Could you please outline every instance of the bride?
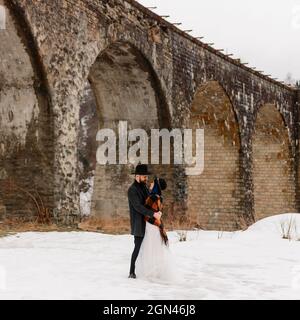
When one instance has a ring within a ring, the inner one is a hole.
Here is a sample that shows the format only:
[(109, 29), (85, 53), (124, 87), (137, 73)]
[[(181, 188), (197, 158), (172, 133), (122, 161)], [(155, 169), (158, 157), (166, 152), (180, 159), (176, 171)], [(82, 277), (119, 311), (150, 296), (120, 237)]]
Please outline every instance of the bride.
[[(169, 247), (169, 241), (162, 220), (146, 217), (146, 225), (145, 234), (136, 263), (136, 273), (139, 278), (153, 281), (172, 282), (177, 280), (175, 266), (172, 253)], [(150, 190), (150, 195), (146, 201), (146, 207), (147, 207), (157, 212), (162, 210), (162, 204), (163, 200), (162, 191), (166, 189), (167, 185), (165, 179), (156, 179), (151, 183)]]

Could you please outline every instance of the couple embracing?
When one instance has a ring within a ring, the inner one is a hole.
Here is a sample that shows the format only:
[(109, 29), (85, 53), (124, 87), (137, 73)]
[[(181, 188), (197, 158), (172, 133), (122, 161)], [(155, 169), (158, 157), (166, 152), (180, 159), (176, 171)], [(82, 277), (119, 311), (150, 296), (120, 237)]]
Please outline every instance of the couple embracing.
[(135, 279), (136, 277), (149, 280), (153, 280), (170, 281), (175, 280), (175, 274), (174, 265), (172, 261), (172, 256), (169, 247), (168, 237), (162, 221), (162, 206), (163, 200), (162, 191), (167, 188), (167, 182), (163, 179), (155, 178), (148, 189), (147, 184), (148, 178), (151, 174), (148, 170), (148, 166), (142, 164), (137, 166), (134, 173), (135, 179), (133, 183), (128, 190), (128, 198), (130, 214), (131, 229), (131, 233), (134, 237), (134, 250), (132, 254), (129, 277)]

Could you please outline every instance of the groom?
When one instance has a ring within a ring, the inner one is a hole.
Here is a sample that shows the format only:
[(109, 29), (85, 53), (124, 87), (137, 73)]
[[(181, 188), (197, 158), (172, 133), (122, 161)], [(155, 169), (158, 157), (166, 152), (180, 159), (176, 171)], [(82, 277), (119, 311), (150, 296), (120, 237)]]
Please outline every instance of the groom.
[(132, 254), (129, 278), (136, 279), (135, 270), (135, 263), (138, 256), (143, 239), (145, 234), (145, 230), (146, 224), (144, 217), (147, 216), (153, 218), (160, 219), (161, 215), (161, 212), (154, 213), (153, 211), (145, 207), (145, 202), (149, 194), (149, 191), (146, 184), (148, 180), (148, 176), (151, 174), (148, 170), (147, 165), (139, 164), (136, 168), (134, 173), (135, 177), (133, 184), (129, 187), (128, 192), (128, 198), (130, 214), (131, 230), (131, 234), (134, 235), (134, 242), (135, 246)]

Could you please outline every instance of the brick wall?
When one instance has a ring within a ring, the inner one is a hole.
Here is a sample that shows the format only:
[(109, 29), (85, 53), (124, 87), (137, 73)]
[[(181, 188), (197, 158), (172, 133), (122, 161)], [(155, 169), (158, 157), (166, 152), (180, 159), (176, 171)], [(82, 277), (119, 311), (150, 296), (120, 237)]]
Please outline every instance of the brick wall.
[(241, 208), (241, 199), (242, 193), (240, 189), (241, 184), (241, 180), (239, 168), (239, 157), (240, 141), (238, 124), (230, 101), (224, 91), (217, 82), (208, 82), (199, 89), (196, 94), (192, 106), (192, 115), (190, 121), (192, 129), (200, 128), (204, 129), (205, 138), (204, 155), (204, 170), (203, 175), (188, 177), (188, 213), (193, 221), (196, 219), (198, 223), (202, 228), (207, 229), (234, 230), (240, 226), (239, 215)]
[[(1, 63), (0, 72), (0, 119), (1, 123), (0, 130), (0, 188), (1, 201), (7, 212), (15, 214), (20, 217), (30, 216), (37, 211), (33, 198), (41, 196), (46, 207), (53, 207), (53, 196), (51, 188), (53, 178), (52, 173), (53, 165), (52, 161), (53, 153), (52, 149), (53, 143), (51, 129), (51, 114), (40, 75), (38, 63), (35, 59), (33, 49), (30, 45), (30, 40), (21, 21), (17, 21), (18, 17), (6, 10), (6, 29), (0, 31), (0, 59)], [(0, 4), (4, 5), (2, 0)]]
[(253, 140), (253, 169), (254, 189), (255, 213), (257, 220), (273, 214), (287, 213), (296, 211), (295, 184), (295, 178), (293, 168), (293, 160), (290, 148), (291, 145), (285, 124), (281, 115), (274, 105), (265, 105), (259, 111), (256, 122)]

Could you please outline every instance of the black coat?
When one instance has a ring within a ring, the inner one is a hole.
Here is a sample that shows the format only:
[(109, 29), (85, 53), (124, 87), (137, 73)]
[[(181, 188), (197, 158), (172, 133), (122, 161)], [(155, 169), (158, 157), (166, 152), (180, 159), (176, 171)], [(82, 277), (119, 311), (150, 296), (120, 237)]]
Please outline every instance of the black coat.
[(149, 192), (146, 185), (141, 184), (136, 181), (128, 188), (128, 198), (130, 214), (131, 230), (131, 234), (135, 236), (144, 237), (145, 233), (145, 229), (146, 223), (144, 219), (145, 216), (153, 217), (154, 212), (152, 210), (145, 208), (145, 202), (149, 194)]

